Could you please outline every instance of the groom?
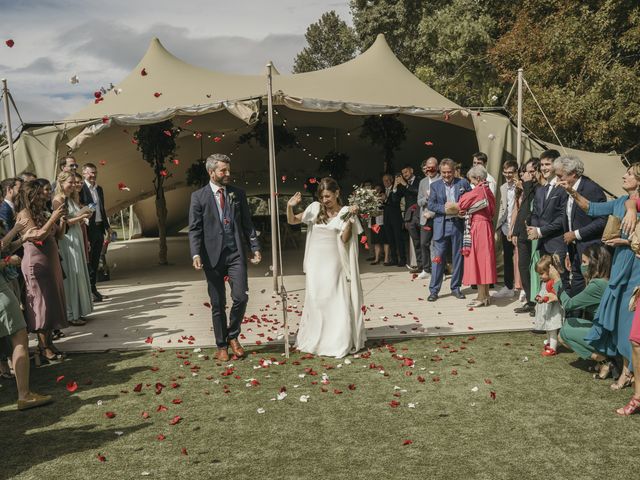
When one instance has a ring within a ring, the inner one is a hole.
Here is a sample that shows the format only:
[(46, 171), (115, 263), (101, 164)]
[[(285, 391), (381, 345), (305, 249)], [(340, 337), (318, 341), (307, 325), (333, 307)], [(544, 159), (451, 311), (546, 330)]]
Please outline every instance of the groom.
[[(230, 176), (230, 158), (222, 154), (213, 154), (207, 158), (206, 169), (210, 178), (210, 183), (192, 194), (189, 217), (189, 239), (193, 265), (196, 270), (203, 269), (206, 276), (211, 303), (213, 327), (218, 348), (216, 358), (224, 363), (229, 360), (228, 347), (238, 357), (244, 356), (244, 351), (238, 340), (242, 322), (248, 300), (248, 283), (245, 247), (248, 243), (253, 254), (252, 263), (257, 264), (261, 259), (260, 246), (251, 220), (251, 216), (245, 192), (229, 184)], [(225, 278), (227, 276), (231, 289), (232, 304), (228, 322), (226, 314), (226, 301)]]

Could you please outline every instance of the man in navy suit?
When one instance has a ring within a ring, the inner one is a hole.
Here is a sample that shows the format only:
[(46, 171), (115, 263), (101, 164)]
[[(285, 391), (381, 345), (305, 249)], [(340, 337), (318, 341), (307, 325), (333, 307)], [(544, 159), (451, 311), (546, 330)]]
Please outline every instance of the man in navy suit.
[[(570, 295), (575, 296), (585, 288), (585, 281), (580, 268), (582, 255), (586, 248), (595, 243), (601, 243), (601, 239), (607, 220), (607, 216), (591, 217), (575, 204), (573, 197), (569, 196), (567, 200), (566, 207), (563, 217), (564, 241), (567, 246), (571, 271), (571, 286)], [(562, 156), (555, 160), (553, 164), (559, 186), (566, 188), (571, 188), (591, 202), (606, 202), (606, 197), (604, 191), (599, 185), (584, 175), (584, 163), (576, 156)]]
[[(543, 185), (536, 190), (531, 217), (531, 226), (526, 227), (529, 240), (538, 240), (538, 248), (541, 254), (557, 255), (563, 262), (568, 252), (564, 240), (564, 234), (563, 217), (565, 213), (568, 194), (562, 187), (557, 185), (558, 179), (555, 175), (553, 163), (560, 155), (557, 150), (547, 150), (540, 155), (540, 168)], [(569, 272), (564, 270), (561, 274), (564, 289), (569, 291), (570, 285)], [(539, 286), (532, 286), (532, 288), (539, 288)]]
[[(104, 194), (102, 188), (97, 183), (97, 167), (92, 163), (85, 163), (82, 168), (82, 174), (84, 178), (84, 182), (80, 194), (80, 200), (83, 205), (92, 206), (93, 213), (89, 220), (87, 227), (87, 234), (89, 246), (89, 252), (88, 267), (91, 286), (94, 302), (102, 302), (103, 296), (96, 288), (97, 274), (105, 236), (107, 234), (111, 235), (111, 230), (107, 213), (105, 207)], [(66, 157), (64, 161), (66, 165), (67, 159), (73, 159), (73, 157)]]
[[(215, 358), (224, 362), (229, 361), (228, 348), (238, 357), (244, 356), (244, 351), (238, 340), (242, 322), (248, 300), (248, 284), (245, 246), (249, 246), (253, 254), (252, 263), (257, 264), (261, 259), (260, 247), (255, 229), (253, 225), (245, 191), (230, 185), (230, 159), (226, 155), (213, 154), (206, 160), (206, 168), (210, 178), (210, 183), (192, 194), (189, 216), (189, 241), (193, 265), (196, 270), (204, 270), (207, 281), (211, 305), (213, 326), (218, 350)], [(225, 277), (228, 277), (231, 288), (232, 305), (227, 323), (226, 304)]]
[(431, 184), (428, 205), (428, 209), (436, 214), (433, 220), (433, 249), (432, 274), (430, 284), (430, 294), (428, 301), (437, 301), (444, 274), (444, 259), (447, 245), (450, 241), (453, 259), (453, 271), (451, 279), (451, 290), (453, 295), (460, 300), (465, 298), (460, 289), (463, 270), (463, 257), (461, 253), (464, 225), (464, 220), (456, 215), (447, 215), (445, 211), (446, 203), (456, 203), (462, 194), (472, 189), (467, 180), (454, 177), (455, 163), (450, 159), (443, 159), (440, 163), (440, 179)]
[(22, 182), (20, 178), (7, 178), (1, 182), (0, 186), (4, 199), (2, 203), (0, 203), (0, 220), (4, 221), (7, 231), (11, 230), (15, 224), (15, 207), (14, 203), (20, 189)]

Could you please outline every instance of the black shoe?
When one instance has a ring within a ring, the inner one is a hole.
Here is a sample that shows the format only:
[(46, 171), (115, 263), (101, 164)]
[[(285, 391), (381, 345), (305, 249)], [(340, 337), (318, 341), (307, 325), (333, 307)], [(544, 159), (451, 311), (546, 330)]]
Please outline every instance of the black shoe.
[(93, 298), (94, 302), (98, 302), (98, 303), (103, 301), (103, 296), (96, 290), (95, 290), (91, 293), (93, 293)]
[(418, 274), (422, 272), (422, 268), (420, 267), (413, 267), (408, 271), (412, 274)]
[(533, 307), (529, 305), (523, 305), (523, 306), (515, 308), (514, 311), (514, 312), (519, 314), (522, 313), (530, 313), (531, 311), (535, 311), (534, 307)]
[(467, 297), (458, 289), (452, 291), (452, 295), (458, 299), (464, 299)]
[(531, 317), (535, 317), (535, 309), (531, 309), (533, 310), (529, 311), (529, 316)]
[(438, 299), (438, 295), (436, 294), (430, 294), (427, 300), (430, 302), (434, 302)]

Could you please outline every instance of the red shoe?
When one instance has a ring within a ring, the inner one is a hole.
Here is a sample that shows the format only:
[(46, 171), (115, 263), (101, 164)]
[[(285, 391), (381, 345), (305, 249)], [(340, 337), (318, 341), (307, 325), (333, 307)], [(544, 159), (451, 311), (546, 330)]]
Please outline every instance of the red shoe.
[(635, 413), (640, 411), (640, 399), (636, 398), (637, 397), (632, 397), (628, 404), (625, 406), (616, 410), (616, 414), (623, 416), (629, 416)]
[(556, 350), (550, 347), (548, 347), (542, 352), (542, 356), (548, 357), (551, 356), (556, 356), (557, 354)]

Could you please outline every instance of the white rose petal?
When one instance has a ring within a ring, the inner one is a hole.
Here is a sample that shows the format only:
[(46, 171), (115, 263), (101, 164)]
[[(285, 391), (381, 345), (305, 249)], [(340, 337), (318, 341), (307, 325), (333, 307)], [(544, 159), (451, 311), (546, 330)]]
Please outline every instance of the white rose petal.
[(414, 403), (408, 403), (408, 408), (415, 408), (416, 406), (416, 404)]
[(344, 360), (344, 364), (349, 365), (353, 362), (350, 361), (352, 360), (346, 359)]
[(195, 353), (199, 353), (202, 352), (202, 349), (200, 348), (196, 348), (192, 351)]
[(263, 414), (265, 413), (265, 409), (263, 408), (258, 408), (257, 411), (258, 414)]
[(279, 401), (283, 400), (287, 397), (287, 393), (283, 391), (284, 392), (279, 392), (277, 396), (277, 400)]
[(309, 395), (301, 395), (299, 399), (300, 402), (307, 403), (310, 397)]
[(118, 436), (121, 436), (125, 433), (122, 431), (115, 431), (114, 434)]
[(428, 373), (432, 375), (432, 374), (436, 373), (433, 371), (429, 371)]
[(97, 406), (101, 406), (103, 405), (103, 401), (101, 400), (99, 400), (96, 402)]
[(141, 476), (147, 476), (151, 475), (151, 473), (147, 471), (143, 471), (142, 473), (141, 471)]
[(475, 386), (471, 389), (472, 392), (476, 392), (480, 389), (476, 386)]
[(299, 378), (303, 378), (307, 375), (305, 374), (299, 374), (298, 376)]

